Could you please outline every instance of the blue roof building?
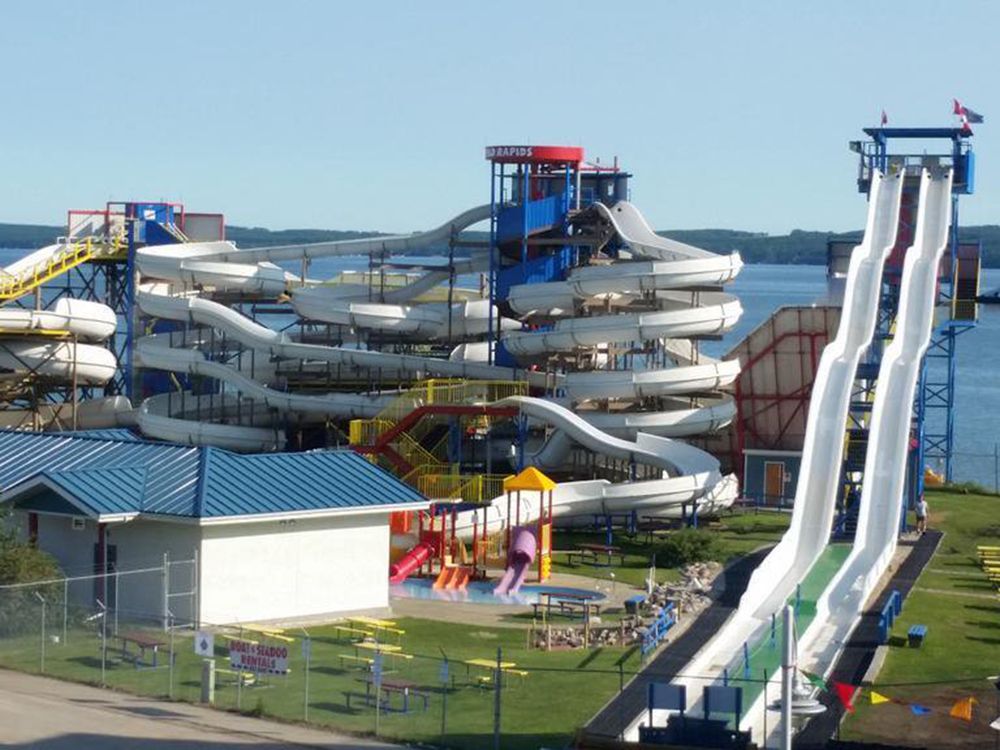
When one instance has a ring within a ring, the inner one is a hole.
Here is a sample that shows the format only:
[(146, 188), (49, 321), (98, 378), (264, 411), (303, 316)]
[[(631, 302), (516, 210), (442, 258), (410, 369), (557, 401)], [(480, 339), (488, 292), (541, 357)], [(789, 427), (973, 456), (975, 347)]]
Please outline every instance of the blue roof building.
[(124, 590), (118, 581), (116, 605), (160, 617), (169, 601), (172, 615), (210, 622), (283, 620), (385, 608), (388, 604), (389, 513), (427, 509), (429, 502), (421, 494), (350, 450), (248, 455), (210, 447), (194, 447), (145, 441), (124, 430), (65, 433), (37, 433), (0, 430), (0, 501), (14, 508), (15, 522), (44, 549), (56, 556), (67, 575), (96, 575), (92, 598), (109, 602), (108, 580), (116, 570), (125, 581), (127, 571), (162, 565), (165, 556), (170, 567), (186, 565), (183, 577), (191, 582), (157, 584), (194, 592), (185, 603), (176, 591), (151, 591), (150, 582)]

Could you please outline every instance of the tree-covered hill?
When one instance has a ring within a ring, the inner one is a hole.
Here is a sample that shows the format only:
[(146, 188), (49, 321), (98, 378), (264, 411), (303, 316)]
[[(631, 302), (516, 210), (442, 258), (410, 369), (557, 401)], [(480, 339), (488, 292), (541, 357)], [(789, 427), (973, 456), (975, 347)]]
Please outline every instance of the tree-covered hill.
[[(856, 239), (860, 233), (835, 233), (819, 231), (794, 230), (788, 235), (772, 235), (734, 230), (712, 229), (694, 230), (666, 230), (660, 234), (709, 250), (722, 253), (739, 250), (745, 262), (787, 264), (825, 264), (827, 242), (830, 238), (848, 240)], [(251, 247), (328, 241), (370, 236), (375, 232), (362, 231), (301, 229), (273, 230), (255, 227), (226, 226), (226, 237), (241, 247)], [(15, 248), (37, 248), (49, 243), (65, 231), (63, 227), (40, 225), (0, 223), (0, 247)], [(1000, 267), (1000, 225), (983, 225), (963, 228), (962, 239), (979, 239), (983, 244), (984, 266)], [(470, 233), (470, 237), (482, 238), (482, 233)]]

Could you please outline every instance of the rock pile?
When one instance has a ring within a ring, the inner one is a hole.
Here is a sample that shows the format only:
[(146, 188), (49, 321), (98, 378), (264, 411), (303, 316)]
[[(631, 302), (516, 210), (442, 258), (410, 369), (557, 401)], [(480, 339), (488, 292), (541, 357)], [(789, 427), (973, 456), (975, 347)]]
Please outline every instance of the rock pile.
[(658, 584), (649, 598), (649, 602), (657, 611), (669, 601), (674, 601), (681, 616), (697, 615), (711, 603), (711, 590), (714, 581), (722, 569), (721, 563), (714, 562), (692, 563), (681, 569), (681, 580), (673, 583)]
[[(626, 646), (641, 642), (647, 627), (669, 602), (674, 602), (680, 617), (695, 616), (710, 604), (712, 586), (722, 569), (721, 563), (713, 562), (690, 564), (681, 569), (680, 581), (655, 586), (639, 616), (626, 618), (621, 624), (605, 624), (596, 616), (592, 617), (589, 638), (589, 646)], [(582, 648), (584, 644), (584, 631), (582, 626), (556, 627), (549, 628), (552, 649)], [(548, 645), (545, 628), (538, 628), (533, 633), (532, 639), (535, 647), (543, 649)]]

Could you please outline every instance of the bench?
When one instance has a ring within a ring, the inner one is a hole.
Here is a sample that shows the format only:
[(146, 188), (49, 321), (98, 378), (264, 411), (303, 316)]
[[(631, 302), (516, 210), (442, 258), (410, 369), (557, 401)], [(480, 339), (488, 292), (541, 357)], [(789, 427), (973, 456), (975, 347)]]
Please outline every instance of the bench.
[(624, 603), (625, 612), (629, 614), (638, 614), (640, 608), (646, 601), (645, 595), (639, 594), (626, 599)]
[(908, 642), (910, 647), (920, 647), (926, 636), (927, 630), (927, 626), (918, 624), (910, 627), (908, 631)]

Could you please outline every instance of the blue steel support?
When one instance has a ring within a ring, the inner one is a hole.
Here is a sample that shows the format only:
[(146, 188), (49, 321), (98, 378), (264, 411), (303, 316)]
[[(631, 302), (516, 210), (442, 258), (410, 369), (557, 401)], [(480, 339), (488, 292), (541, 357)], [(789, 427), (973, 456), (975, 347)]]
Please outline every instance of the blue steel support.
[[(487, 358), (488, 364), (493, 364), (495, 344), (493, 313), (496, 303), (497, 281), (497, 221), (498, 217), (497, 184), (498, 180), (496, 163), (491, 161), (491, 178), (489, 262), (488, 294), (490, 303), (488, 307)], [(500, 199), (502, 203), (503, 164), (499, 164), (499, 179), (501, 186)]]
[(126, 337), (123, 367), (125, 394), (133, 404), (137, 403), (134, 391), (133, 364), (136, 317), (135, 310), (135, 281), (136, 269), (135, 265), (136, 233), (138, 231), (137, 218), (128, 216), (130, 206), (126, 205), (126, 216), (125, 220), (127, 241), (126, 286), (125, 303)]

